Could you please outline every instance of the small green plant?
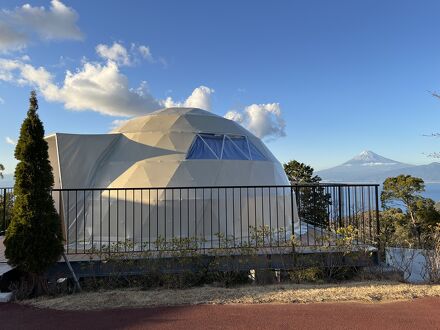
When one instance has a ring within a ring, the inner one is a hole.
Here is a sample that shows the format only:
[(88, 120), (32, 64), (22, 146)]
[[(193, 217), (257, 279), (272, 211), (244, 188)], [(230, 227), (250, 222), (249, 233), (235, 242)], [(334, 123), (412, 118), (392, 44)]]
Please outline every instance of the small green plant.
[(336, 235), (335, 244), (338, 250), (345, 254), (347, 254), (353, 251), (353, 248), (358, 241), (358, 233), (359, 231), (351, 225), (341, 228), (337, 229), (336, 231)]
[(323, 281), (324, 276), (324, 272), (322, 267), (309, 267), (307, 268), (302, 268), (293, 270), (288, 272), (290, 281), (291, 281), (298, 284), (307, 283), (322, 283)]

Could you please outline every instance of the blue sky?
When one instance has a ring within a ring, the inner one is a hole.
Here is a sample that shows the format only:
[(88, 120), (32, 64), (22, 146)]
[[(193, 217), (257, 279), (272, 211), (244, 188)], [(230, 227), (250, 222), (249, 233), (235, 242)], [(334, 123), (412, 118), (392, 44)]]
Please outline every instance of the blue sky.
[(280, 161), (296, 159), (321, 169), (339, 164), (365, 149), (372, 150), (386, 157), (413, 164), (420, 164), (434, 161), (425, 155), (437, 151), (440, 140), (422, 135), (440, 131), (440, 100), (431, 96), (429, 91), (440, 91), (440, 21), (438, 17), (440, 2), (433, 1), (138, 1), (32, 1), (27, 5), (22, 1), (2, 1), (0, 19), (0, 147), (0, 162), (5, 165), (7, 174), (14, 171), (13, 151), (19, 128), (27, 110), (29, 90), (36, 88), (39, 95), (40, 111), (47, 132), (94, 133), (109, 132), (114, 121), (148, 112), (166, 105), (201, 105), (220, 115), (228, 114), (263, 138)]

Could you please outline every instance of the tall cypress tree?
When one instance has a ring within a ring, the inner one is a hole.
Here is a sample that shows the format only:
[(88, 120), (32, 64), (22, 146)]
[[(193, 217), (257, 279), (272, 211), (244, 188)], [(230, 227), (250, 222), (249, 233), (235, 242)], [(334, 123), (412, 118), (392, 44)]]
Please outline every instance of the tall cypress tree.
[(19, 161), (15, 170), (15, 183), (14, 187), (15, 199), (12, 220), (7, 230), (4, 242), (6, 249), (5, 253), (9, 264), (17, 267), (35, 278), (39, 278), (44, 271), (59, 259), (63, 251), (63, 245), (60, 219), (55, 209), (53, 200), (51, 196), (51, 189), (54, 183), (52, 169), (48, 157), (48, 145), (44, 138), (44, 127), (37, 113), (38, 107), (36, 92), (32, 90), (30, 98), (30, 104), (27, 116), (21, 125), (20, 136), (15, 151), (15, 158)]

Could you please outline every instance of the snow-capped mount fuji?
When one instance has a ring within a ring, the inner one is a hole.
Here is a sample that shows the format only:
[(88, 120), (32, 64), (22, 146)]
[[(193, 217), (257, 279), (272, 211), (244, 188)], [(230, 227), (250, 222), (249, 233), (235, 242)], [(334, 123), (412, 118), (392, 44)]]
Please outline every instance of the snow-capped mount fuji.
[(375, 166), (384, 167), (407, 167), (412, 165), (402, 163), (386, 158), (368, 150), (362, 152), (348, 161), (342, 164), (341, 166), (366, 166), (373, 167), (371, 166), (377, 167)]
[(423, 178), (425, 182), (440, 182), (440, 163), (433, 163), (426, 165), (419, 165), (419, 166), (407, 164), (390, 159), (377, 154), (371, 151), (364, 151), (351, 159), (338, 166), (317, 172), (324, 182), (344, 182), (348, 183), (353, 182), (366, 182), (382, 183), (388, 177), (404, 174), (411, 175)]

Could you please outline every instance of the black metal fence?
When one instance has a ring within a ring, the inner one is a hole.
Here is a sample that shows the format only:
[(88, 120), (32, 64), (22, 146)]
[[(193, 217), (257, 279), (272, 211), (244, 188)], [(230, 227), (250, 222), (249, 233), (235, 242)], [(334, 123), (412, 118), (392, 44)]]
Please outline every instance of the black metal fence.
[[(52, 189), (52, 196), (62, 221), (67, 254), (199, 250), (237, 248), (255, 248), (305, 246), (329, 246), (338, 244), (338, 240), (349, 237), (354, 245), (376, 245), (379, 229), (378, 185), (354, 184), (315, 184), (313, 185), (268, 186), (188, 187), (75, 189)], [(12, 188), (1, 188), (2, 229), (6, 229), (10, 221), (11, 209), (14, 197)]]
[(0, 210), (0, 215), (1, 219), (0, 224), (0, 235), (3, 235), (5, 231), (11, 220), (12, 212), (12, 208), (14, 203), (14, 199), (13, 188), (0, 188), (0, 195), (1, 199)]

